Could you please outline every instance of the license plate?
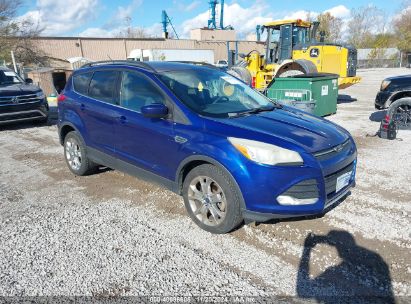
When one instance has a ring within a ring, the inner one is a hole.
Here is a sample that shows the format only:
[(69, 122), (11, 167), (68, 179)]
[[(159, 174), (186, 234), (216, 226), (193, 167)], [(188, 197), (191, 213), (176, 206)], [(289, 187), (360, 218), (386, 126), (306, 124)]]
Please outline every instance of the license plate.
[(337, 178), (336, 187), (336, 193), (337, 193), (342, 189), (346, 187), (349, 183), (352, 175), (352, 171), (345, 173), (340, 176)]

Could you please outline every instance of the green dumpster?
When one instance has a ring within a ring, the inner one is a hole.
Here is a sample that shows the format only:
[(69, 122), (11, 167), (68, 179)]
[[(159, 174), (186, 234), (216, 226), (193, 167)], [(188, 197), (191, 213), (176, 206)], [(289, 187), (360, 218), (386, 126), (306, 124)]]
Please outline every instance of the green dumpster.
[(283, 78), (275, 78), (268, 88), (267, 91), (267, 97), (274, 100), (287, 105), (296, 107), (319, 116), (324, 116), (336, 113), (337, 109), (338, 87), (338, 75), (332, 74), (306, 74), (304, 75), (299, 75)]

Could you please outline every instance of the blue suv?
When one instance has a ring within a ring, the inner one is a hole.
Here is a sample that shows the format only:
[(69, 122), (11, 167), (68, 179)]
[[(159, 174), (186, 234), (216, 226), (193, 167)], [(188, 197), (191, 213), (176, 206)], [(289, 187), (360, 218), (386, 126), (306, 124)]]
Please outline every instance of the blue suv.
[(234, 77), (209, 65), (171, 62), (137, 62), (113, 61), (88, 64), (73, 73), (58, 101), (58, 130), (66, 161), (70, 170), (77, 175), (90, 174), (99, 165), (112, 168), (156, 182), (183, 196), (188, 214), (198, 226), (213, 233), (226, 233), (237, 227), (245, 220), (262, 222), (270, 219), (322, 214), (348, 193), (355, 183), (356, 147), (352, 138), (346, 130), (328, 121), (291, 108), (280, 106)]

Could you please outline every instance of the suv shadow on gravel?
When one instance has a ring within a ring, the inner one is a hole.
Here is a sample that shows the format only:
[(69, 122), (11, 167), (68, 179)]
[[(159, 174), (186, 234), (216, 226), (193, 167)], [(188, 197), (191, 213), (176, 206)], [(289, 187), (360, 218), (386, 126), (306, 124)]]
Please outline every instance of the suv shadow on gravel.
[[(305, 239), (303, 252), (299, 267), (297, 279), (297, 293), (299, 297), (307, 299), (314, 299), (319, 303), (395, 303), (392, 287), (390, 272), (387, 264), (379, 254), (363, 247), (359, 246), (352, 235), (348, 231), (334, 230), (325, 235), (321, 235), (309, 234)], [(313, 277), (310, 267), (310, 261), (313, 250), (320, 244), (334, 247), (338, 253), (341, 262), (337, 265), (329, 267), (319, 275)]]

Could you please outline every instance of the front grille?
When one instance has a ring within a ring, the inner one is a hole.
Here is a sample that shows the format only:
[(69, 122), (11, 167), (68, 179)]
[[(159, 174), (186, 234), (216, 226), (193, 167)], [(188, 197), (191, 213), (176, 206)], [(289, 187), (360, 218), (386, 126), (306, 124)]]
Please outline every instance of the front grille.
[(0, 96), (0, 105), (4, 105), (21, 104), (36, 102), (39, 102), (43, 100), (40, 98), (35, 94), (28, 94), (30, 95), (11, 96)]
[(306, 180), (299, 183), (295, 185), (290, 188), (285, 192), (281, 195), (290, 196), (299, 199), (317, 198), (319, 197), (319, 193), (317, 181), (314, 179), (309, 179), (311, 180)]
[(351, 140), (349, 139), (343, 143), (339, 145), (333, 147), (329, 149), (319, 151), (313, 154), (315, 158), (319, 161), (324, 161), (334, 157), (341, 153), (345, 153), (349, 151), (353, 148), (353, 144)]
[(325, 176), (325, 188), (326, 194), (328, 199), (335, 195), (336, 189), (337, 178), (343, 174), (354, 170), (354, 162), (351, 163), (351, 164), (336, 172), (329, 175)]
[(348, 50), (347, 67), (347, 77), (352, 77), (356, 76), (357, 62), (357, 51), (358, 50), (349, 48)]
[(31, 111), (26, 111), (11, 113), (5, 113), (0, 115), (0, 122), (4, 123), (5, 122), (17, 121), (22, 120), (30, 119), (45, 118), (46, 114), (38, 110), (29, 110)]

